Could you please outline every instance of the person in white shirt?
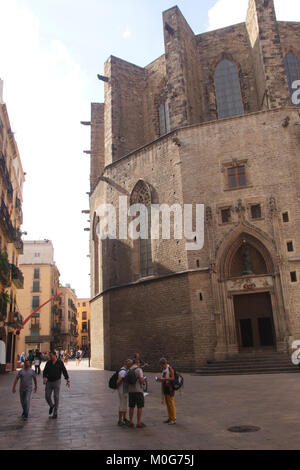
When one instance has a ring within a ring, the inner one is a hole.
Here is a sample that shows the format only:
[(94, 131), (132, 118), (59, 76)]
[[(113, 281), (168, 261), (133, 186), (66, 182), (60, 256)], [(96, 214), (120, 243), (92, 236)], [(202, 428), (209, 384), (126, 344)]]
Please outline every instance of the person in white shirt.
[(125, 378), (129, 370), (133, 363), (132, 359), (128, 359), (124, 362), (124, 366), (120, 370), (118, 376), (117, 386), (119, 397), (119, 419), (118, 424), (119, 426), (128, 425), (129, 421), (126, 417), (127, 413), (128, 399), (128, 385), (125, 380)]

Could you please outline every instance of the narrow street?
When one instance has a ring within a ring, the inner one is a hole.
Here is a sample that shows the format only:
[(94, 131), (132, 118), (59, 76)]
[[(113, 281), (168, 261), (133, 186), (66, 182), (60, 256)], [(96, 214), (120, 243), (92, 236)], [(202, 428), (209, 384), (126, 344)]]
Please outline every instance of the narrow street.
[[(299, 393), (300, 379), (298, 374), (257, 375), (241, 376), (206, 377), (184, 374), (185, 382), (184, 390), (176, 395), (177, 417), (177, 426), (168, 427), (163, 421), (166, 415), (165, 408), (160, 401), (160, 388), (154, 379), (154, 374), (148, 374), (150, 395), (146, 397), (143, 419), (147, 426), (145, 429), (135, 429), (121, 428), (117, 426), (118, 394), (108, 388), (108, 382), (111, 372), (88, 368), (88, 361), (84, 358), (78, 368), (73, 360), (67, 364), (71, 379), (71, 387), (69, 391), (62, 380), (58, 420), (53, 420), (48, 418), (48, 407), (44, 399), (44, 387), (42, 383), (42, 375), (38, 376), (38, 392), (32, 395), (30, 415), (27, 423), (21, 420), (21, 409), (18, 392), (14, 396), (11, 391), (15, 373), (0, 375), (0, 392), (3, 405), (0, 410), (0, 450), (15, 450), (72, 450), (76, 449), (81, 450), (189, 450), (194, 449), (207, 450), (222, 449), (226, 450), (241, 449), (300, 449)], [(241, 433), (228, 432), (230, 426), (254, 425), (260, 428), (259, 432)]]

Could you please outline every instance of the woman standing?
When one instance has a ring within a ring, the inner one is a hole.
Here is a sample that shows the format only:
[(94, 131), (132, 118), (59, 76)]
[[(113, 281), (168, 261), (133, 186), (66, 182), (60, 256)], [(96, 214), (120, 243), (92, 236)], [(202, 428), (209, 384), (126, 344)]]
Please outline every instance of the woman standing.
[(176, 410), (174, 396), (175, 398), (175, 392), (173, 388), (173, 383), (175, 379), (174, 369), (169, 365), (166, 358), (161, 358), (159, 362), (162, 369), (162, 377), (157, 378), (162, 384), (162, 392), (163, 396), (162, 405), (165, 401), (167, 407), (168, 415), (168, 419), (164, 422), (170, 425), (176, 425)]

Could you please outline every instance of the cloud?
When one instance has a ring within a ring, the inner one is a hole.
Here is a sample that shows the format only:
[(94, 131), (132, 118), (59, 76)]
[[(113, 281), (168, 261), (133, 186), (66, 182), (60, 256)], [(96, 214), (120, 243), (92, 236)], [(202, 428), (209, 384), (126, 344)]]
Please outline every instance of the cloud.
[(88, 196), (84, 193), (88, 190), (89, 162), (82, 152), (89, 147), (89, 135), (80, 125), (80, 121), (90, 115), (90, 104), (86, 96), (85, 85), (87, 78), (84, 72), (63, 43), (54, 37), (47, 43), (41, 39), (39, 22), (32, 12), (20, 6), (16, 0), (0, 0), (1, 21), (0, 36), (0, 76), (4, 81), (4, 98), (18, 145), (24, 170), (27, 174), (24, 189), (24, 220), (23, 229), (29, 233), (26, 239), (51, 238), (54, 245), (56, 261), (64, 282), (68, 282), (84, 296), (88, 296), (89, 287), (88, 236), (82, 229), (88, 225), (82, 218), (81, 209), (88, 208)]
[[(249, 0), (218, 0), (214, 6), (208, 11), (208, 24), (207, 31), (218, 29), (238, 23), (245, 22)], [(300, 21), (300, 4), (299, 0), (274, 0), (277, 19), (280, 21)]]

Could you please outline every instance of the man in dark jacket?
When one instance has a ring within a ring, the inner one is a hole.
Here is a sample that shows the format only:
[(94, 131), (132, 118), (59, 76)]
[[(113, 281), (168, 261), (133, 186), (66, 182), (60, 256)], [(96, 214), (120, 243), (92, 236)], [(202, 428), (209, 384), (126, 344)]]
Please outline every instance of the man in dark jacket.
[[(45, 393), (45, 397), (47, 402), (49, 406), (49, 415), (53, 414), (52, 418), (55, 419), (57, 418), (57, 414), (59, 402), (59, 396), (61, 381), (61, 375), (63, 374), (67, 382), (67, 386), (70, 387), (70, 381), (68, 373), (62, 361), (57, 358), (55, 351), (50, 351), (50, 360), (47, 362), (43, 372), (43, 383), (46, 384)], [(51, 396), (53, 391), (54, 393), (54, 405)]]

